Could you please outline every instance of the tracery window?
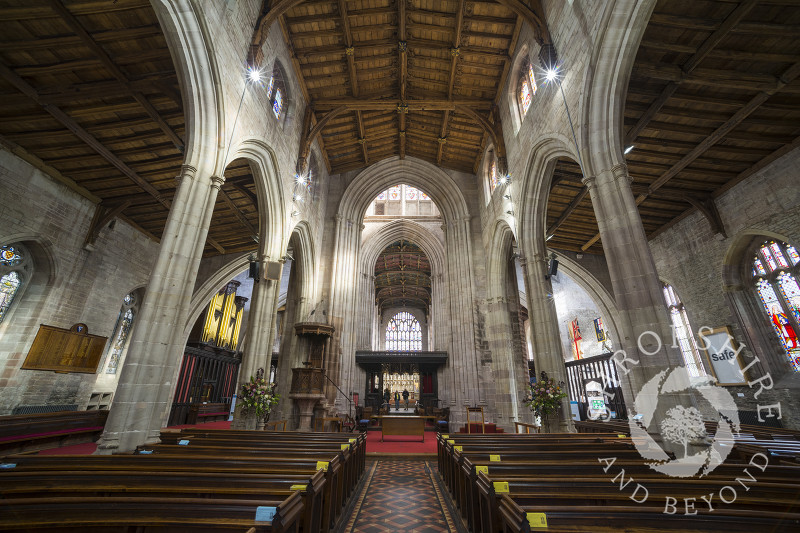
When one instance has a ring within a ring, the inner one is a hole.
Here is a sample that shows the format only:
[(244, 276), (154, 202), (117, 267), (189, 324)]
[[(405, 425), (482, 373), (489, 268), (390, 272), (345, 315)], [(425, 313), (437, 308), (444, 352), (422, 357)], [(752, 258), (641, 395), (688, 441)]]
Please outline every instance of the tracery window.
[(386, 351), (422, 351), (422, 332), (420, 324), (416, 318), (410, 313), (406, 312), (400, 312), (390, 319), (386, 331)]
[(489, 169), (489, 177), (492, 193), (498, 185), (498, 180), (497, 163), (492, 154), (492, 160)]
[(123, 299), (122, 305), (114, 330), (113, 341), (109, 348), (108, 365), (106, 371), (107, 374), (116, 374), (122, 354), (126, 348), (136, 313), (135, 307), (138, 302), (134, 293), (129, 293)]
[(682, 302), (671, 285), (664, 283), (663, 288), (664, 297), (669, 311), (673, 327), (673, 331), (674, 339), (677, 343), (683, 357), (685, 365), (690, 375), (696, 377), (706, 373), (701, 360), (699, 352), (685, 308)]
[(778, 241), (765, 241), (758, 249), (753, 260), (752, 274), (756, 290), (769, 320), (784, 349), (793, 371), (800, 371), (800, 341), (797, 336), (800, 331), (800, 286), (797, 279), (800, 274), (800, 256), (794, 246)]
[(26, 278), (25, 271), (25, 266), (28, 261), (28, 256), (27, 251), (16, 245), (5, 245), (0, 247), (0, 323), (2, 323), (8, 313)]
[(276, 63), (266, 87), (266, 94), (276, 119), (280, 120), (284, 116), (287, 94), (287, 88), (283, 71), (280, 65)]
[(524, 70), (521, 72), (518, 89), (518, 103), (520, 107), (521, 115), (523, 118), (525, 116), (532, 102), (532, 98), (536, 94), (537, 86), (533, 65), (529, 60), (525, 66)]

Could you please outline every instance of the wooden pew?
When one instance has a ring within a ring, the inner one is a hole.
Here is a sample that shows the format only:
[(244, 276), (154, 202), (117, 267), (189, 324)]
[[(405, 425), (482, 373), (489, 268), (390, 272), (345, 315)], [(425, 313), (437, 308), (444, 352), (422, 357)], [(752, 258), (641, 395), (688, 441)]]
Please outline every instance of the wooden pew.
[(230, 415), (230, 403), (205, 403), (203, 404), (196, 404), (190, 406), (187, 418), (187, 424), (194, 424), (201, 423), (224, 420), (228, 419)]
[(90, 411), (67, 411), (37, 414), (0, 416), (0, 453), (19, 453), (25, 451), (32, 451), (72, 444), (95, 442), (102, 432), (109, 412), (104, 410), (94, 410)]

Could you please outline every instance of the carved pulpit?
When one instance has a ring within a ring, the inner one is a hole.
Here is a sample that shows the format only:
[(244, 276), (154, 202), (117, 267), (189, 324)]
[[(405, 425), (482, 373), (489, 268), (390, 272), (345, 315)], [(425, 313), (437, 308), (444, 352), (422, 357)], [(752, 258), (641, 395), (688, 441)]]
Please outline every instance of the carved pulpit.
[(311, 431), (311, 420), (315, 406), (321, 401), (325, 399), (324, 390), (324, 371), (325, 347), (328, 340), (333, 334), (335, 330), (333, 326), (323, 323), (302, 322), (294, 325), (296, 335), (306, 339), (308, 343), (308, 360), (304, 363), (305, 368), (292, 368), (292, 382), (289, 397), (297, 403), (300, 413), (300, 418), (298, 431)]

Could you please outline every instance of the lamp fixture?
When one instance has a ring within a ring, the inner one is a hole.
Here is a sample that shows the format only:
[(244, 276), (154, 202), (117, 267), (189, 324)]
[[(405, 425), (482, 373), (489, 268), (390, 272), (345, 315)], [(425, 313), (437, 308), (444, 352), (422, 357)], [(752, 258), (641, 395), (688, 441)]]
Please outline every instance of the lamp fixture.
[(634, 145), (631, 145), (624, 150), (624, 154), (628, 154), (629, 153), (634, 149)]

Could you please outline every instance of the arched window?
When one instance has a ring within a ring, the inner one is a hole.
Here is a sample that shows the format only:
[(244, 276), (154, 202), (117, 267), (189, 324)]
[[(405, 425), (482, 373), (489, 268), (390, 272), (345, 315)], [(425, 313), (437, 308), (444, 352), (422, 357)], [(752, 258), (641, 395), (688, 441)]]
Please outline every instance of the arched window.
[(5, 245), (0, 248), (0, 323), (2, 323), (8, 313), (15, 298), (23, 285), (26, 278), (25, 267), (28, 262), (28, 255), (27, 251), (17, 245)]
[(797, 279), (800, 274), (800, 256), (794, 246), (779, 241), (765, 241), (758, 249), (753, 260), (752, 274), (755, 287), (770, 322), (784, 349), (792, 369), (796, 372), (800, 370), (800, 341), (797, 336), (800, 331), (800, 286)]
[(491, 153), (491, 160), (489, 168), (489, 178), (491, 190), (493, 192), (497, 186), (499, 181), (498, 177), (497, 164), (496, 158), (495, 158), (493, 153)]
[(677, 342), (683, 357), (686, 368), (691, 376), (699, 376), (706, 373), (701, 360), (699, 352), (685, 308), (682, 302), (671, 285), (665, 283), (663, 286), (663, 292), (673, 326), (673, 332), (674, 338)]
[(417, 319), (411, 314), (407, 312), (400, 312), (390, 319), (386, 331), (386, 351), (422, 351), (422, 332), (421, 327)]
[(272, 74), (266, 88), (267, 93), (267, 97), (270, 103), (274, 116), (280, 121), (284, 115), (288, 96), (285, 77), (282, 67), (276, 62), (273, 68)]
[(531, 104), (533, 96), (536, 94), (537, 88), (533, 66), (531, 62), (527, 61), (524, 66), (523, 70), (520, 74), (519, 80), (518, 91), (517, 95), (521, 113), (521, 117), (525, 116)]
[(123, 299), (123, 303), (114, 329), (113, 340), (109, 348), (108, 365), (106, 371), (107, 374), (116, 374), (122, 354), (126, 348), (136, 313), (137, 299), (135, 293), (129, 293)]

